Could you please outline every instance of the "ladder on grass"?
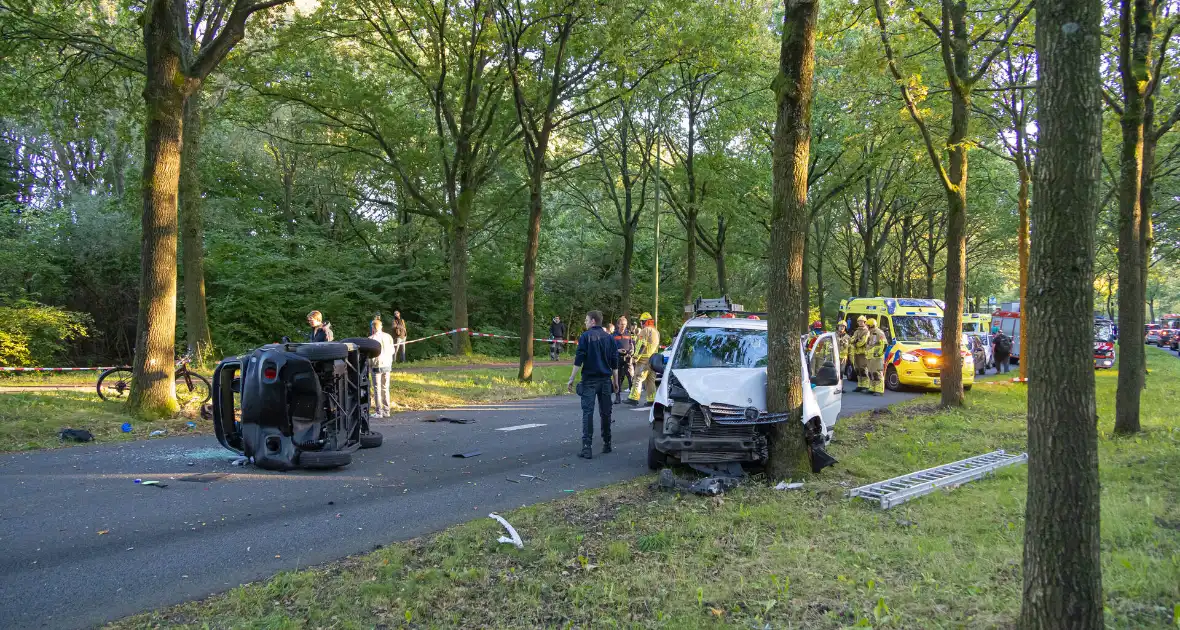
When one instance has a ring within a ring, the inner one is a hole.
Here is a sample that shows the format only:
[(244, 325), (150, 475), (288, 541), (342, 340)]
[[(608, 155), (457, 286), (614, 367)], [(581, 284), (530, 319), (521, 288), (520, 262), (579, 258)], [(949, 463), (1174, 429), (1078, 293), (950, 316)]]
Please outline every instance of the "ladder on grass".
[(1027, 462), (1027, 452), (1016, 455), (1007, 454), (1004, 450), (998, 450), (990, 453), (935, 467), (852, 489), (846, 495), (877, 502), (882, 509), (887, 509), (944, 487), (954, 487), (983, 477), (1002, 467)]

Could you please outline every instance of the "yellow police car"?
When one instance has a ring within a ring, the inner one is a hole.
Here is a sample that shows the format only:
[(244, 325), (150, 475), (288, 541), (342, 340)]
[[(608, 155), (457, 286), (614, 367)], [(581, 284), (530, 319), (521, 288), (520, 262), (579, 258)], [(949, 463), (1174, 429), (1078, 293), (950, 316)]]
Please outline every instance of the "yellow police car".
[[(885, 354), (885, 387), (894, 391), (907, 387), (937, 389), (941, 387), (940, 369), (942, 358), (941, 342), (944, 304), (941, 300), (912, 298), (868, 297), (842, 299), (839, 309), (839, 317), (846, 322), (850, 334), (856, 330), (858, 317), (875, 318), (887, 339)], [(965, 391), (972, 388), (975, 372), (974, 359), (969, 351), (960, 343), (960, 359), (963, 363), (962, 377)]]

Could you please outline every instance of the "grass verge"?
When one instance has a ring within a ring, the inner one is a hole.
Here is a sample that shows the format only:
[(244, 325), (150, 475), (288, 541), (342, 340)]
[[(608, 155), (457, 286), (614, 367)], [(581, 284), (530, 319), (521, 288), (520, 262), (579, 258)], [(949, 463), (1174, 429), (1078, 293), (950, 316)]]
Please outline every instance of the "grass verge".
[[(90, 430), (98, 443), (146, 439), (152, 431), (164, 429), (169, 437), (184, 434), (213, 434), (212, 423), (199, 417), (196, 409), (190, 409), (175, 417), (156, 421), (145, 421), (132, 418), (121, 403), (100, 400), (93, 389), (84, 391), (54, 390), (30, 392), (0, 393), (0, 452), (33, 450), (72, 445), (58, 440), (58, 432), (65, 427)], [(396, 373), (391, 374), (391, 398), (404, 410), (443, 408), (472, 404), (497, 402), (562, 394), (569, 371), (569, 367), (540, 367), (535, 371), (532, 383), (519, 383), (514, 369), (476, 369), (444, 372)], [(75, 374), (67, 373), (41, 378), (41, 384), (56, 385), (93, 384), (96, 376), (84, 381)], [(122, 433), (121, 426), (128, 421), (133, 425), (130, 433)], [(23, 385), (33, 384), (33, 378), (25, 378)], [(197, 425), (194, 429), (186, 425), (191, 421)], [(4, 379), (0, 384), (13, 384)]]
[[(832, 628), (856, 626), (895, 628), (1008, 627), (1019, 613), (1026, 469), (1020, 465), (955, 490), (927, 496), (885, 513), (842, 497), (849, 487), (1000, 448), (1020, 452), (1026, 443), (1024, 387), (997, 381), (974, 388), (963, 410), (938, 411), (932, 394), (890, 411), (859, 416), (838, 426), (833, 452), (842, 462), (835, 470), (807, 480), (803, 491), (779, 492), (754, 482), (715, 499), (655, 492), (649, 477), (506, 514), (525, 540), (524, 550), (496, 543), (499, 525), (487, 518), (316, 569), (282, 573), (267, 582), (243, 586), (209, 599), (123, 620), (111, 626), (118, 629), (169, 627), (208, 628), (580, 627), (601, 626), (693, 628), (726, 626)], [(1118, 628), (1175, 628), (1180, 607), (1180, 417), (1173, 408), (1180, 392), (1180, 360), (1150, 351), (1152, 370), (1143, 399), (1143, 434), (1129, 438), (1111, 437), (1115, 372), (1098, 372), (1102, 490), (1102, 549), (1107, 625)]]

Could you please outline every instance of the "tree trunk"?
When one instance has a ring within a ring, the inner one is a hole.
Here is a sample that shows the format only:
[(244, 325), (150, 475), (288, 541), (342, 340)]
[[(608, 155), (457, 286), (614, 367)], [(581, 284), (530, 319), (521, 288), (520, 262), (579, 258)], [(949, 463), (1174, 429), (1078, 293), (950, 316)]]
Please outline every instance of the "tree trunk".
[[(779, 72), (773, 83), (777, 104), (777, 115), (773, 143), (773, 201), (771, 215), (770, 262), (768, 289), (768, 312), (787, 313), (803, 299), (804, 247), (808, 227), (807, 184), (810, 142), (810, 120), (813, 86), (815, 35), (819, 1), (786, 0)], [(770, 437), (770, 456), (766, 471), (772, 479), (806, 475), (809, 470), (808, 452), (802, 427), (802, 368), (799, 346), (802, 330), (792, 324), (792, 317), (769, 318), (769, 352), (767, 401), (770, 412), (790, 412), (788, 421), (772, 425)]]
[[(465, 214), (461, 217), (455, 217), (449, 228), (447, 236), (449, 246), (452, 317), (452, 327), (458, 331), (452, 336), (452, 352), (457, 356), (472, 355), (471, 337), (468, 330), (469, 324), (468, 302), (467, 298), (468, 228)], [(463, 205), (464, 194), (460, 194), (460, 205)]]
[[(964, 400), (962, 366), (960, 355), (963, 305), (966, 276), (966, 224), (968, 169), (967, 141), (970, 119), (970, 86), (963, 84), (951, 90), (952, 102), (951, 129), (947, 139), (948, 177), (951, 187), (947, 190), (948, 208), (946, 227), (947, 256), (945, 277), (943, 333), (941, 348), (943, 360), (940, 365), (941, 391), (941, 407), (961, 406)], [(967, 7), (965, 2), (955, 3), (944, 2), (944, 11), (949, 4), (952, 26), (955, 73), (964, 82), (969, 75), (968, 54), (970, 47), (965, 21)]]
[(907, 279), (909, 274), (909, 258), (908, 253), (910, 245), (911, 232), (913, 227), (913, 217), (912, 213), (913, 207), (911, 206), (907, 211), (903, 218), (900, 242), (900, 246), (898, 252), (899, 261), (897, 279), (895, 292), (900, 293), (904, 293)]
[[(1018, 130), (1016, 141), (1018, 146), (1017, 165), (1019, 178), (1018, 203), (1019, 224), (1018, 231), (1019, 289), (1019, 301), (1021, 310), (1027, 312), (1027, 297), (1029, 250), (1029, 193), (1030, 175), (1023, 149), (1023, 130)], [(1019, 334), (1019, 344), (1022, 354), (1028, 346), (1027, 326), (1021, 326)], [(1018, 362), (1019, 377), (1023, 382), (1027, 377), (1027, 363), (1022, 355)]]
[(1030, 344), (1021, 357), (1035, 376), (1028, 384), (1028, 471), (1021, 627), (1029, 630), (1045, 628), (1098, 629), (1103, 627), (1096, 397), (1092, 361), (1093, 256), (1099, 196), (1102, 127), (1099, 64), (1102, 5), (1096, 0), (1040, 0), (1037, 5), (1036, 30), (1039, 141), (1032, 219), (1034, 227), (1029, 267), (1028, 308), (1022, 310)]
[[(1150, 0), (1122, 0), (1120, 8), (1120, 33), (1119, 68), (1123, 85), (1123, 102), (1121, 120), (1122, 141), (1120, 157), (1118, 274), (1118, 323), (1121, 331), (1143, 330), (1143, 308), (1145, 293), (1143, 266), (1141, 189), (1144, 166), (1144, 92), (1148, 79), (1148, 54), (1152, 36), (1152, 8)], [(1120, 349), (1114, 432), (1122, 435), (1140, 431), (1140, 398), (1145, 382), (1143, 343), (1120, 344)]]
[(823, 256), (820, 255), (816, 257), (815, 271), (817, 300), (819, 321), (828, 322), (825, 306), (825, 298), (826, 292), (823, 273)]
[(630, 315), (632, 282), (631, 267), (634, 255), (635, 243), (635, 235), (634, 228), (629, 224), (623, 226), (624, 234), (623, 233), (624, 245), (621, 274), (621, 284), (620, 315)]
[(728, 226), (724, 215), (719, 214), (717, 218), (715, 264), (717, 276), (719, 295), (724, 296), (728, 295), (727, 270), (725, 256), (725, 245), (727, 234)]
[(808, 330), (811, 322), (810, 317), (811, 296), (808, 269), (810, 253), (810, 237), (809, 239), (810, 226), (808, 225), (804, 230), (804, 237), (802, 258), (803, 262), (801, 294), (803, 298), (799, 303), (799, 328), (804, 331)]
[(179, 182), (180, 224), (184, 286), (184, 305), (187, 346), (201, 364), (212, 355), (212, 346), (206, 301), (204, 269), (204, 239), (202, 209), (202, 191), (200, 179), (199, 156), (201, 137), (203, 130), (200, 91), (196, 91), (187, 100), (184, 107), (183, 136)]
[(177, 412), (174, 383), (177, 270), (178, 194), (184, 111), (188, 81), (184, 77), (171, 30), (170, 2), (152, 2), (143, 28), (147, 73), (144, 92), (145, 106), (142, 233), (141, 256), (141, 274), (133, 382), (129, 400), (132, 411), (141, 417), (158, 419)]
[(529, 218), (527, 243), (525, 254), (522, 285), (523, 291), (523, 298), (521, 318), (520, 362), (518, 374), (518, 379), (525, 382), (531, 381), (533, 372), (534, 349), (532, 339), (534, 335), (534, 301), (537, 263), (542, 213), (543, 151), (540, 159), (534, 158), (534, 171), (530, 177)]

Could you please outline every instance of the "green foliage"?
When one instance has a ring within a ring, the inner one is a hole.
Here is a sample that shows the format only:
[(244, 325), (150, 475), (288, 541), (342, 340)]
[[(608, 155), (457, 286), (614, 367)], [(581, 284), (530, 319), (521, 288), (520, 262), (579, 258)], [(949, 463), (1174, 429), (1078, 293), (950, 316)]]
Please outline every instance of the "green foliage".
[(59, 308), (25, 300), (18, 300), (5, 305), (0, 302), (0, 366), (15, 367), (52, 365), (63, 356), (71, 343), (86, 336), (90, 319), (86, 314), (67, 311)]

